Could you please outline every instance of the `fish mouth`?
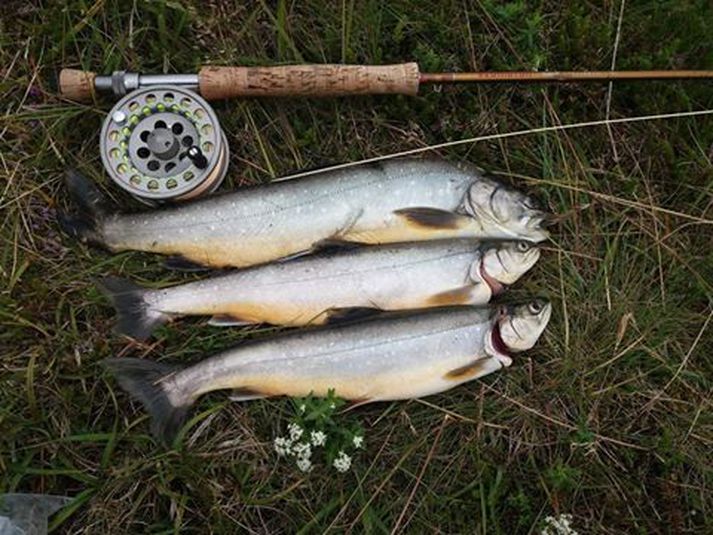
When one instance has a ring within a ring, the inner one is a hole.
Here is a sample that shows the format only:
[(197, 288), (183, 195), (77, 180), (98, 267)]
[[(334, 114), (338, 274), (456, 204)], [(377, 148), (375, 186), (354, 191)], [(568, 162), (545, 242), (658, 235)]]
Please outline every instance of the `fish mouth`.
[(509, 357), (511, 356), (508, 346), (505, 343), (502, 337), (500, 330), (500, 323), (496, 322), (492, 330), (491, 336), (493, 347), (497, 352)]
[(538, 220), (538, 226), (543, 228), (547, 228), (552, 227), (556, 225), (559, 219), (557, 215), (549, 212), (540, 211), (537, 215), (536, 219)]
[(532, 243), (530, 250), (523, 255), (523, 259), (520, 265), (521, 273), (522, 275), (528, 271), (536, 264), (540, 257), (541, 253), (540, 246), (536, 243)]
[(503, 292), (507, 287), (496, 279), (488, 274), (485, 268), (484, 263), (481, 262), (479, 272), (482, 279), (490, 288), (492, 294), (496, 295)]
[(521, 239), (524, 238), (529, 240), (535, 243), (546, 241), (550, 239), (550, 232), (539, 222), (529, 227), (529, 232), (525, 232), (526, 236), (520, 236)]

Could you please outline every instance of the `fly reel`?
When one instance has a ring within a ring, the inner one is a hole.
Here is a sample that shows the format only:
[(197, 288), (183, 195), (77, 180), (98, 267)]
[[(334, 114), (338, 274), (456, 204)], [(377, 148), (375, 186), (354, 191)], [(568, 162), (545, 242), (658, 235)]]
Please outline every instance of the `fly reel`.
[(100, 146), (102, 162), (109, 176), (121, 187), (139, 200), (150, 205), (169, 200), (179, 201), (192, 199), (215, 190), (225, 178), (228, 162), (228, 146), (216, 115), (207, 102), (197, 94), (185, 88), (167, 85), (140, 88), (128, 94), (116, 103), (105, 120), (101, 132)]

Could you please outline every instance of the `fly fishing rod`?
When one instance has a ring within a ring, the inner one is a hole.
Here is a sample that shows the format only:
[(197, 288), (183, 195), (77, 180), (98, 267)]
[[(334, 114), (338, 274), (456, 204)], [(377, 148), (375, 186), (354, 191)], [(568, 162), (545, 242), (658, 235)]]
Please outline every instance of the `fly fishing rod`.
[(228, 144), (217, 117), (207, 101), (241, 97), (328, 97), (373, 94), (393, 94), (416, 95), (422, 84), (477, 83), (606, 82), (618, 80), (689, 79), (712, 79), (713, 71), (672, 70), (668, 71), (461, 72), (441, 73), (421, 73), (417, 64), (413, 63), (377, 66), (347, 65), (302, 65), (263, 67), (202, 67), (197, 74), (144, 74), (120, 71), (107, 75), (72, 69), (62, 69), (59, 78), (59, 90), (65, 98), (77, 101), (92, 101), (102, 94), (109, 94), (119, 99), (107, 115), (101, 130), (100, 151), (105, 169), (113, 181), (140, 201), (152, 205), (160, 202), (188, 200), (214, 191), (225, 177), (228, 163)]
[(536, 83), (603, 82), (624, 80), (713, 79), (713, 70), (653, 70), (631, 71), (518, 71), (421, 73), (417, 63), (376, 66), (324, 64), (263, 67), (231, 67), (203, 66), (197, 74), (144, 74), (122, 71), (116, 71), (109, 75), (98, 75), (94, 72), (69, 69), (63, 69), (60, 74), (59, 83), (61, 94), (67, 98), (79, 101), (92, 100), (98, 93), (112, 93), (118, 98), (134, 90), (165, 85), (177, 86), (196, 91), (207, 100), (212, 100), (241, 97), (325, 97), (371, 94), (393, 94), (416, 95), (422, 84), (479, 83)]

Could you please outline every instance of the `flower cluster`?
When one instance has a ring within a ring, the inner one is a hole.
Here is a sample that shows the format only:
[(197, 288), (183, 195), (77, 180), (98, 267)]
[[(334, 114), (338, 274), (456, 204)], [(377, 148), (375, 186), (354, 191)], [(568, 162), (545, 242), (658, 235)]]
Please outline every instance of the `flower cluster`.
[(286, 458), (294, 458), (297, 468), (303, 472), (310, 472), (314, 468), (313, 460), (318, 449), (323, 455), (327, 465), (342, 473), (349, 471), (352, 465), (352, 457), (349, 453), (350, 450), (356, 450), (364, 447), (364, 436), (357, 425), (346, 426), (335, 423), (334, 412), (345, 403), (330, 392), (326, 399), (307, 398), (295, 400), (296, 415), (288, 426), (286, 436), (279, 436), (274, 439), (273, 446), (278, 456)]
[(344, 472), (348, 471), (351, 466), (351, 457), (346, 454), (345, 452), (340, 450), (337, 456), (332, 463), (335, 469), (339, 472)]
[(305, 434), (304, 429), (295, 423), (291, 423), (288, 427), (288, 437), (275, 437), (274, 444), (274, 448), (277, 454), (284, 457), (289, 456), (295, 457), (297, 467), (303, 472), (310, 472), (313, 468), (311, 460), (312, 454), (312, 446), (319, 446), (313, 441), (309, 441), (305, 442), (300, 440)]
[(549, 516), (545, 517), (545, 526), (541, 532), (541, 535), (578, 535), (578, 532), (571, 527), (572, 515), (568, 514), (561, 514), (557, 517)]

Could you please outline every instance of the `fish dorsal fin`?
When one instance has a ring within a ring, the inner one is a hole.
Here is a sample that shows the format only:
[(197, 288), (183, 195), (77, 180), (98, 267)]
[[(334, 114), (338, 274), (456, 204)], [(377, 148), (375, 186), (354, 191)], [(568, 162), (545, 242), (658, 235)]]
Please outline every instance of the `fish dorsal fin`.
[(426, 207), (413, 207), (393, 211), (396, 215), (406, 220), (408, 224), (426, 229), (457, 229), (465, 227), (470, 222), (471, 218), (467, 216), (453, 212), (436, 208)]
[(476, 377), (484, 368), (488, 357), (477, 359), (467, 364), (449, 371), (443, 376), (446, 380), (461, 381)]
[(476, 286), (483, 283), (477, 283), (463, 286), (435, 294), (428, 298), (428, 305), (433, 306), (464, 305), (473, 304)]
[(326, 311), (326, 324), (334, 324), (362, 320), (377, 315), (383, 311), (381, 309), (374, 307), (348, 307), (344, 308), (333, 308)]
[(188, 259), (180, 255), (173, 255), (175, 256), (170, 256), (165, 259), (164, 264), (167, 268), (179, 271), (190, 272), (202, 272), (210, 270), (211, 268)]
[(219, 315), (214, 315), (207, 323), (212, 326), (223, 327), (240, 326), (244, 326), (253, 324), (253, 322), (247, 321), (230, 315), (224, 314)]
[(260, 399), (267, 397), (267, 395), (263, 393), (258, 390), (248, 387), (240, 387), (233, 390), (228, 398), (232, 401), (246, 401)]

